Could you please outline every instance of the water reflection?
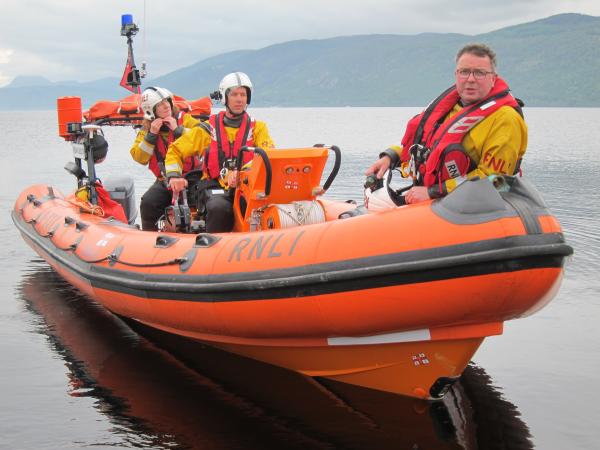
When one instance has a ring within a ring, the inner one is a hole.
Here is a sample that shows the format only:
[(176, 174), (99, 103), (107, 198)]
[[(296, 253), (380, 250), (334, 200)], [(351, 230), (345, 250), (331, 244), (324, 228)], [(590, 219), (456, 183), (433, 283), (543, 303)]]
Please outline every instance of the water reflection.
[(521, 421), (516, 407), (502, 398), (492, 386), (490, 379), (481, 368), (471, 365), (443, 402), (429, 403), (325, 380), (319, 382), (288, 371), (236, 356), (134, 324), (135, 332), (123, 322), (78, 293), (48, 268), (37, 268), (24, 276), (21, 283), (21, 295), (29, 310), (40, 315), (39, 331), (48, 337), (69, 368), (70, 396), (92, 396), (96, 401), (95, 405), (114, 425), (112, 432), (136, 448), (171, 449), (441, 449), (533, 448), (527, 426)]

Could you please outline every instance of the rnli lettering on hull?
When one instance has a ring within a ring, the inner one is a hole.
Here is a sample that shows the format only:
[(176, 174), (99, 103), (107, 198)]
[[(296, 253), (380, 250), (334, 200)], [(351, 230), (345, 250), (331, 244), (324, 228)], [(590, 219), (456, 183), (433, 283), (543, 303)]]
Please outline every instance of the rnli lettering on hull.
[(239, 240), (235, 245), (228, 258), (228, 262), (235, 262), (255, 260), (263, 258), (275, 258), (283, 256), (292, 256), (299, 242), (305, 231), (299, 231), (290, 243), (281, 242), (284, 237), (288, 236), (288, 234), (280, 234), (276, 236), (272, 234), (267, 236), (261, 235), (254, 237), (246, 237)]

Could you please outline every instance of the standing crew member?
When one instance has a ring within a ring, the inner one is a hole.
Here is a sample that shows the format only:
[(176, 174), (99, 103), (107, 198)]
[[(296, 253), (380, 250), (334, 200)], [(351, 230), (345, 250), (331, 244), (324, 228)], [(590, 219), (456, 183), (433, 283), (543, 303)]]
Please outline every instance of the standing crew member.
[[(134, 160), (143, 165), (147, 165), (149, 169), (156, 177), (155, 181), (142, 197), (140, 207), (142, 226), (143, 230), (156, 231), (158, 221), (171, 202), (171, 192), (167, 189), (164, 170), (164, 162), (168, 146), (175, 140), (185, 133), (188, 129), (197, 125), (199, 121), (189, 114), (182, 114), (174, 104), (172, 92), (160, 87), (148, 87), (141, 95), (141, 105), (144, 116), (142, 128), (138, 133), (130, 152)], [(190, 157), (184, 161), (184, 173), (201, 167), (197, 157)]]
[[(213, 115), (205, 122), (194, 128), (170, 145), (165, 159), (168, 182), (175, 199), (187, 186), (187, 181), (182, 176), (182, 166), (184, 159), (193, 156), (203, 157), (203, 178), (205, 185), (206, 231), (211, 233), (216, 232), (227, 232), (233, 230), (233, 196), (236, 177), (230, 171), (238, 157), (239, 151), (243, 146), (252, 146), (264, 148), (274, 148), (266, 123), (253, 119), (245, 110), (251, 102), (253, 87), (248, 75), (241, 72), (234, 72), (225, 76), (220, 83), (218, 92), (221, 103), (225, 106), (225, 111)], [(252, 159), (252, 153), (245, 153), (245, 163)]]

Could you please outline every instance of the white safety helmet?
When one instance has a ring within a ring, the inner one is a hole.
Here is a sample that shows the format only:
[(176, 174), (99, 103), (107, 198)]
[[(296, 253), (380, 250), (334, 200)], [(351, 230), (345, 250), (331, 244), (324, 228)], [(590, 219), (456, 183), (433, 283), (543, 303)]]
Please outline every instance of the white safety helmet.
[(247, 104), (250, 105), (253, 86), (249, 76), (242, 72), (234, 72), (225, 76), (221, 81), (219, 85), (219, 100), (223, 105), (227, 106), (227, 95), (230, 89), (238, 87), (245, 87), (247, 91)]
[(396, 207), (397, 206), (393, 201), (389, 195), (387, 188), (385, 186), (372, 192), (370, 188), (366, 188), (364, 194), (364, 202), (366, 207), (369, 212), (376, 212)]
[(144, 118), (150, 121), (152, 121), (156, 118), (155, 113), (155, 106), (159, 103), (165, 99), (168, 99), (171, 104), (171, 108), (173, 108), (173, 94), (168, 90), (164, 88), (158, 87), (147, 87), (143, 92), (141, 96), (141, 107), (144, 114)]

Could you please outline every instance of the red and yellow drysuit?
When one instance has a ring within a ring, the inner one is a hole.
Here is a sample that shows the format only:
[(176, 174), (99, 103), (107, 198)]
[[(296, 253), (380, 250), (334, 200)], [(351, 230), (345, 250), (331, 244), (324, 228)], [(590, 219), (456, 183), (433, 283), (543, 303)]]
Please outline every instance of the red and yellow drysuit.
[[(203, 158), (203, 165), (204, 177), (219, 181), (223, 187), (228, 188), (220, 176), (220, 171), (225, 160), (236, 158), (241, 147), (246, 146), (254, 146), (264, 148), (273, 148), (274, 144), (269, 134), (266, 124), (260, 121), (256, 121), (246, 113), (242, 115), (239, 128), (225, 125), (225, 112), (210, 116), (209, 120), (194, 128), (170, 145), (165, 160), (166, 173), (168, 178), (182, 176), (182, 164), (185, 158), (196, 155)], [(250, 159), (253, 155), (249, 154), (246, 158)]]
[(509, 92), (507, 84), (498, 77), (491, 91), (486, 98), (473, 105), (462, 106), (457, 92), (454, 86), (445, 91), (424, 111), (409, 121), (401, 146), (392, 146), (381, 154), (391, 157), (392, 167), (411, 161), (411, 154), (420, 149), (424, 155), (424, 161), (415, 161), (414, 155), (412, 161), (413, 166), (412, 175), (416, 176), (417, 184), (426, 186), (430, 197), (434, 198), (446, 195), (464, 180), (496, 174), (514, 175), (518, 168), (527, 146), (527, 128), (516, 100)]

